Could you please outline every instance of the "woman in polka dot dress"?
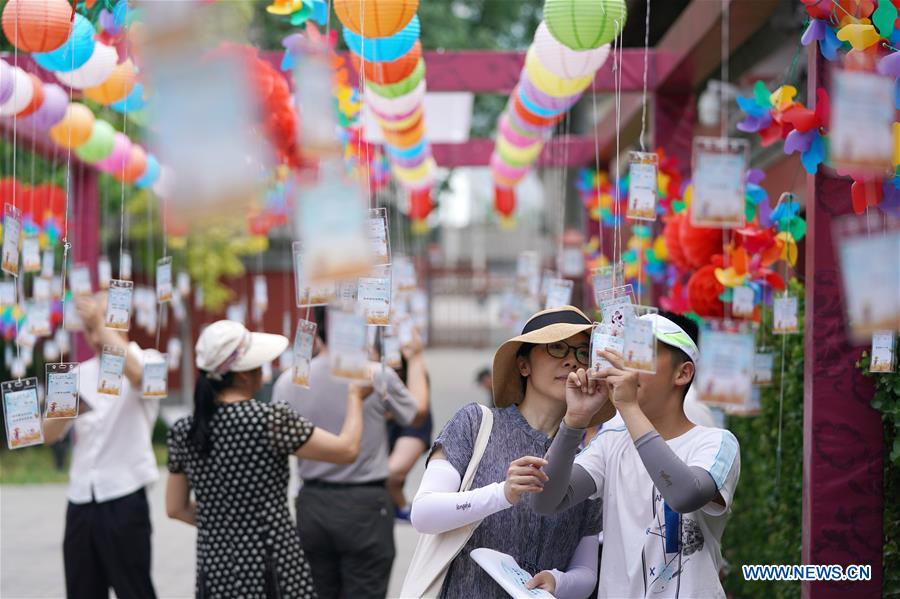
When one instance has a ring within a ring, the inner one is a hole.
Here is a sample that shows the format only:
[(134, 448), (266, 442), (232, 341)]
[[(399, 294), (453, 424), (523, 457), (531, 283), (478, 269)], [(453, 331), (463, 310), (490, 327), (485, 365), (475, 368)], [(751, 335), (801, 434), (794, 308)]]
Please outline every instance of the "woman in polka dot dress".
[(261, 387), (261, 364), (272, 361), (286, 349), (289, 340), (281, 336), (250, 332), (234, 321), (219, 321), (205, 328), (196, 345), (196, 364), (200, 371), (195, 391), (193, 415), (178, 420), (169, 433), (168, 480), (166, 494), (167, 515), (198, 527), (196, 596), (202, 599), (225, 597), (289, 599), (315, 597), (313, 581), (288, 509), (287, 490), (289, 477), (288, 456), (340, 463), (352, 463), (358, 455), (362, 428), (362, 400), (372, 389), (350, 386), (347, 415), (339, 436), (316, 427), (286, 406), (259, 403), (252, 397)]

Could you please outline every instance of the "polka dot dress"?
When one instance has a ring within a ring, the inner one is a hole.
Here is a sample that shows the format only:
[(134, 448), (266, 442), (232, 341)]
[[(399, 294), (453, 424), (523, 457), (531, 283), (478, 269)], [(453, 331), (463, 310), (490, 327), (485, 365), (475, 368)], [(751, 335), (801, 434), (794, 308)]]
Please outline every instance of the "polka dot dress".
[(287, 489), (289, 478), (288, 456), (304, 444), (312, 434), (314, 426), (287, 406), (265, 404), (252, 400), (219, 406), (211, 423), (212, 450), (207, 457), (202, 457), (189, 438), (192, 416), (179, 419), (170, 431), (168, 465), (169, 472), (186, 474), (197, 502), (197, 597), (226, 597), (267, 598), (267, 563), (274, 572), (280, 594), (269, 594), (287, 599), (315, 597), (312, 575), (304, 555), (288, 509)]

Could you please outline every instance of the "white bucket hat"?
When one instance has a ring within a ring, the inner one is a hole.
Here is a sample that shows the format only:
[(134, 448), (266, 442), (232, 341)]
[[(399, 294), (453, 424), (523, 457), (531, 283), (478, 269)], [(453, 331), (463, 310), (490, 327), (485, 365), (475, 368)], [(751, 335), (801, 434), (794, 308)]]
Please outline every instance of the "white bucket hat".
[(220, 320), (206, 327), (199, 337), (195, 347), (196, 358), (195, 363), (198, 368), (208, 373), (212, 378), (219, 378), (228, 372), (243, 372), (253, 370), (277, 358), (287, 348), (289, 341), (283, 335), (251, 332), (238, 322), (227, 320)]

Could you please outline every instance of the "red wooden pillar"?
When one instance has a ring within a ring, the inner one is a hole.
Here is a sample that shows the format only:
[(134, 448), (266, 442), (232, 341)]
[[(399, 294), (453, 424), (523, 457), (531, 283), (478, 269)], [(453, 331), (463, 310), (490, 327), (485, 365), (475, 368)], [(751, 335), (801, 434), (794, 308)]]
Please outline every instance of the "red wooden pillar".
[[(98, 289), (96, 266), (99, 256), (100, 227), (98, 177), (97, 172), (92, 166), (73, 162), (70, 174), (70, 178), (69, 219), (68, 237), (70, 245), (70, 264), (83, 263), (87, 264), (92, 274), (92, 284), (94, 289)], [(82, 334), (76, 334), (74, 346), (76, 361), (84, 361), (93, 356), (93, 351), (87, 343)]]
[[(869, 582), (819, 582), (803, 584), (803, 597), (820, 599), (834, 597), (881, 598), (883, 529), (883, 432), (880, 414), (870, 407), (874, 387), (859, 372), (855, 364), (861, 348), (850, 345), (845, 333), (840, 273), (832, 238), (832, 223), (837, 218), (851, 213), (850, 181), (819, 173), (807, 179), (806, 285), (804, 399), (802, 563), (809, 564), (871, 565), (873, 579)], [(812, 45), (809, 56), (808, 106), (814, 106), (817, 86), (828, 86), (828, 65)]]

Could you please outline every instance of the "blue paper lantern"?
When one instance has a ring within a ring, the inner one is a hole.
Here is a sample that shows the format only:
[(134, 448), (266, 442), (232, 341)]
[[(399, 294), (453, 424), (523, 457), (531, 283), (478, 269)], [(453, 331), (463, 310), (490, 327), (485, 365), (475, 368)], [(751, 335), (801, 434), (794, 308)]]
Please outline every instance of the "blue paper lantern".
[(44, 53), (33, 53), (33, 58), (40, 66), (50, 71), (63, 72), (68, 72), (83, 66), (93, 54), (95, 45), (93, 25), (90, 20), (80, 14), (76, 13), (73, 27), (69, 37), (63, 45), (52, 51)]
[(144, 87), (142, 83), (136, 83), (128, 96), (120, 101), (110, 104), (109, 108), (119, 113), (134, 113), (144, 108), (147, 103), (143, 96), (144, 94)]
[(366, 61), (373, 62), (387, 62), (395, 60), (408, 53), (420, 36), (420, 26), (417, 14), (402, 30), (395, 34), (384, 38), (365, 38), (354, 33), (347, 27), (343, 27), (343, 38), (348, 47), (352, 52)]
[(142, 176), (135, 182), (135, 186), (141, 189), (143, 189), (152, 185), (156, 182), (160, 175), (161, 171), (161, 166), (153, 154), (147, 154), (146, 159), (147, 161), (145, 170)]
[(389, 157), (401, 160), (410, 160), (417, 157), (426, 150), (427, 142), (423, 139), (421, 142), (408, 148), (401, 148), (392, 146), (388, 144), (384, 145)]

